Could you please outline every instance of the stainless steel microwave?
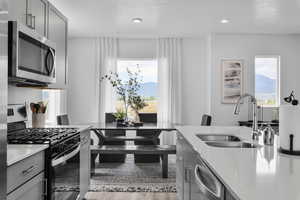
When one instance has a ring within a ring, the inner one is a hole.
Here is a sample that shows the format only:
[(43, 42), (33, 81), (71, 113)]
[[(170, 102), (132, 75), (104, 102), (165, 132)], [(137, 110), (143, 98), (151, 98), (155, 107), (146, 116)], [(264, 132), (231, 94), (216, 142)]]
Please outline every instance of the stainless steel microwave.
[(9, 81), (16, 83), (30, 85), (47, 85), (56, 82), (55, 56), (55, 44), (31, 29), (15, 21), (9, 21), (8, 26), (8, 63), (9, 67), (8, 72)]

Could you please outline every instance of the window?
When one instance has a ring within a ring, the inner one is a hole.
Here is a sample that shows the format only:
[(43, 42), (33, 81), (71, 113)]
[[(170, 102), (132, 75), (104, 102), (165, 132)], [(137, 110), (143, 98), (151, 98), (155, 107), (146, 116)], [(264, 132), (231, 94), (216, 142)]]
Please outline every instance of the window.
[[(139, 68), (141, 72), (142, 79), (142, 83), (141, 88), (139, 92), (140, 95), (145, 99), (147, 106), (140, 111), (142, 113), (156, 113), (157, 111), (157, 78), (157, 61), (155, 60), (138, 60), (124, 59), (120, 59), (122, 60), (118, 60), (117, 67), (117, 71), (122, 80), (126, 80), (127, 76), (127, 68), (131, 71), (135, 71)], [(117, 109), (121, 109), (123, 108), (122, 103), (120, 100), (118, 100), (116, 106)]]
[(43, 90), (42, 94), (42, 98), (45, 103), (47, 103), (46, 118), (46, 124), (47, 124), (51, 125), (56, 124), (57, 120), (56, 119), (57, 115), (59, 115), (61, 110), (60, 106), (61, 104), (61, 91), (57, 90)]
[(269, 107), (278, 107), (280, 99), (279, 101), (280, 96), (279, 92), (280, 78), (280, 57), (278, 56), (259, 56), (255, 57), (255, 95), (258, 101), (258, 105)]

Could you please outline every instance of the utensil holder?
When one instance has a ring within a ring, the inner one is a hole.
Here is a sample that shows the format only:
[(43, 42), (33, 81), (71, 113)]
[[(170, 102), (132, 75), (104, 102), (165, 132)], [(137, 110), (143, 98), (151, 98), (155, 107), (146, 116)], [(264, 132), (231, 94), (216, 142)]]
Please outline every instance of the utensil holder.
[(35, 128), (43, 128), (45, 125), (45, 113), (33, 113), (32, 116), (32, 127)]

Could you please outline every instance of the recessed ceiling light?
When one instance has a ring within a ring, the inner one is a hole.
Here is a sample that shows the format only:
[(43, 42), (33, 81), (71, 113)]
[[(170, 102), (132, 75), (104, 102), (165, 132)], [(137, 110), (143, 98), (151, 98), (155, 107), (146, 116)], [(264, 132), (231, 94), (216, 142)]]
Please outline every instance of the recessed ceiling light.
[(142, 23), (143, 21), (143, 19), (141, 18), (133, 18), (132, 21), (134, 23)]
[(230, 21), (227, 19), (222, 19), (220, 22), (220, 23), (225, 24), (229, 23)]

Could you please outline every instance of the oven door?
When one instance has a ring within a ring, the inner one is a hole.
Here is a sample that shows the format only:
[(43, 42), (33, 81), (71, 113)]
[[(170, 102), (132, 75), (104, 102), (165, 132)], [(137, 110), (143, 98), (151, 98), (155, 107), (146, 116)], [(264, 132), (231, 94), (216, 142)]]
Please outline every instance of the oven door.
[(70, 148), (63, 153), (59, 154), (51, 160), (51, 166), (52, 164), (51, 171), (51, 200), (76, 200), (79, 195), (80, 173), (80, 162), (79, 158), (80, 146), (80, 142), (77, 141), (77, 143), (73, 145), (69, 144)]
[(9, 64), (10, 68), (9, 72), (10, 78), (15, 78), (15, 80), (25, 80), (33, 82), (45, 83), (46, 84), (55, 82), (55, 44), (45, 38), (34, 31), (23, 25), (16, 22), (9, 22), (9, 34), (10, 38), (9, 43)]

